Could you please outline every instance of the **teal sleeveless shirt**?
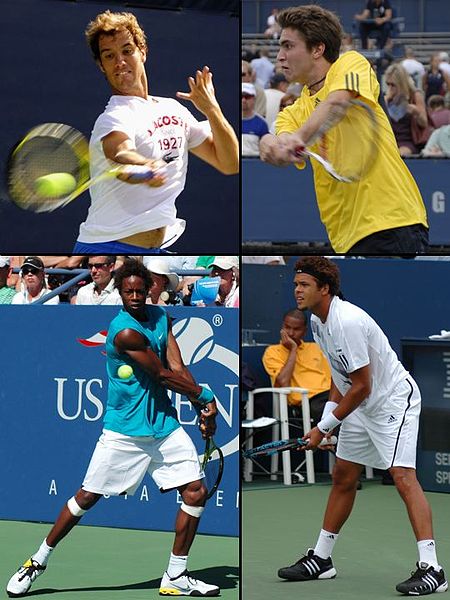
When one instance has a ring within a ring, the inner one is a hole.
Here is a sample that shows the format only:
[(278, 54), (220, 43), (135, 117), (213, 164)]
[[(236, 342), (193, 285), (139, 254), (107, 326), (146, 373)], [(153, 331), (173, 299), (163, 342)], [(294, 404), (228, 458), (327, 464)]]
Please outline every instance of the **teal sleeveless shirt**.
[[(107, 403), (104, 420), (105, 429), (131, 436), (152, 436), (158, 439), (167, 436), (180, 426), (175, 408), (171, 403), (165, 388), (160, 385), (145, 371), (125, 353), (118, 353), (114, 344), (115, 336), (124, 329), (132, 329), (142, 334), (147, 341), (150, 348), (167, 367), (166, 358), (168, 331), (168, 320), (166, 312), (160, 306), (146, 305), (148, 321), (140, 322), (123, 309), (111, 322), (106, 340), (107, 370), (109, 381)], [(118, 368), (123, 365), (130, 365), (134, 371), (129, 379), (119, 379)]]

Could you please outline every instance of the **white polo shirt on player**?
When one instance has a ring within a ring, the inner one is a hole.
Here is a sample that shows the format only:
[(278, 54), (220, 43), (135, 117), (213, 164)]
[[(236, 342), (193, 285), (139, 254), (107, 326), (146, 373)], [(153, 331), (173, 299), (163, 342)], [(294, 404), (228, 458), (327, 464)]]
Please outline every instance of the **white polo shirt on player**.
[(86, 221), (81, 224), (78, 240), (85, 243), (106, 242), (115, 240), (141, 232), (176, 224), (175, 200), (184, 188), (188, 162), (188, 150), (201, 144), (212, 132), (208, 121), (198, 122), (187, 108), (174, 99), (150, 96), (146, 99), (134, 96), (112, 96), (105, 110), (98, 118), (94, 126), (90, 141), (91, 177), (95, 177), (118, 165), (105, 157), (101, 140), (113, 131), (123, 132), (132, 140), (138, 152), (149, 159), (163, 159), (169, 156), (172, 160), (166, 167), (167, 182), (160, 187), (154, 188), (144, 185), (131, 185), (114, 178), (101, 181), (90, 188), (91, 204)]
[(314, 314), (311, 318), (311, 329), (314, 339), (319, 345), (330, 363), (333, 382), (343, 396), (352, 385), (349, 374), (365, 366), (370, 366), (371, 393), (354, 411), (343, 420), (339, 437), (337, 456), (346, 460), (383, 469), (393, 466), (415, 466), (416, 443), (420, 410), (420, 393), (415, 382), (401, 363), (381, 328), (365, 311), (349, 302), (333, 297), (325, 324)]

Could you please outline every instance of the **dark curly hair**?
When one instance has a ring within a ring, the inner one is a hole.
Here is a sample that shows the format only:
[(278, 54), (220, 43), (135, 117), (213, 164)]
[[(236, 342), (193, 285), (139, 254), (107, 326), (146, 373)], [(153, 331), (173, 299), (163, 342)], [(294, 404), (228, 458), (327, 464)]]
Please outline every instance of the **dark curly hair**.
[(150, 272), (141, 262), (136, 259), (126, 259), (123, 265), (116, 270), (114, 277), (114, 283), (115, 287), (120, 293), (122, 288), (123, 280), (132, 276), (140, 277), (144, 282), (146, 291), (149, 291), (153, 284), (153, 280)]
[(341, 296), (340, 287), (340, 277), (339, 270), (336, 264), (325, 257), (313, 256), (299, 258), (295, 265), (295, 272), (297, 273), (301, 272), (313, 276), (319, 283), (321, 287), (328, 283), (330, 295), (335, 296)]

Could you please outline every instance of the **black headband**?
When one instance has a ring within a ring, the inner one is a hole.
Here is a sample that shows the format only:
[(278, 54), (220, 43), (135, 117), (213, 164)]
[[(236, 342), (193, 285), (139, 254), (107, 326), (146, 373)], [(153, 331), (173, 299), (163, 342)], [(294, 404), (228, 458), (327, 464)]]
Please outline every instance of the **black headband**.
[(306, 266), (306, 267), (299, 269), (296, 270), (296, 273), (304, 273), (314, 277), (315, 278), (320, 281), (326, 283), (330, 284), (329, 276), (328, 278), (326, 274), (324, 274), (309, 266)]

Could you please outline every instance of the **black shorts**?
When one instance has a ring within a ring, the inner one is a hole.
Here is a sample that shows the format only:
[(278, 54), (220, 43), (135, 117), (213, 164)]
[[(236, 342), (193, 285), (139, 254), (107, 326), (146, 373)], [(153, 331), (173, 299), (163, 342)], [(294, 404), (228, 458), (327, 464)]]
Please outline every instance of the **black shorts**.
[(394, 228), (377, 232), (362, 239), (349, 249), (348, 254), (378, 254), (383, 255), (414, 254), (425, 254), (428, 249), (428, 230), (423, 224), (416, 224), (407, 226)]

